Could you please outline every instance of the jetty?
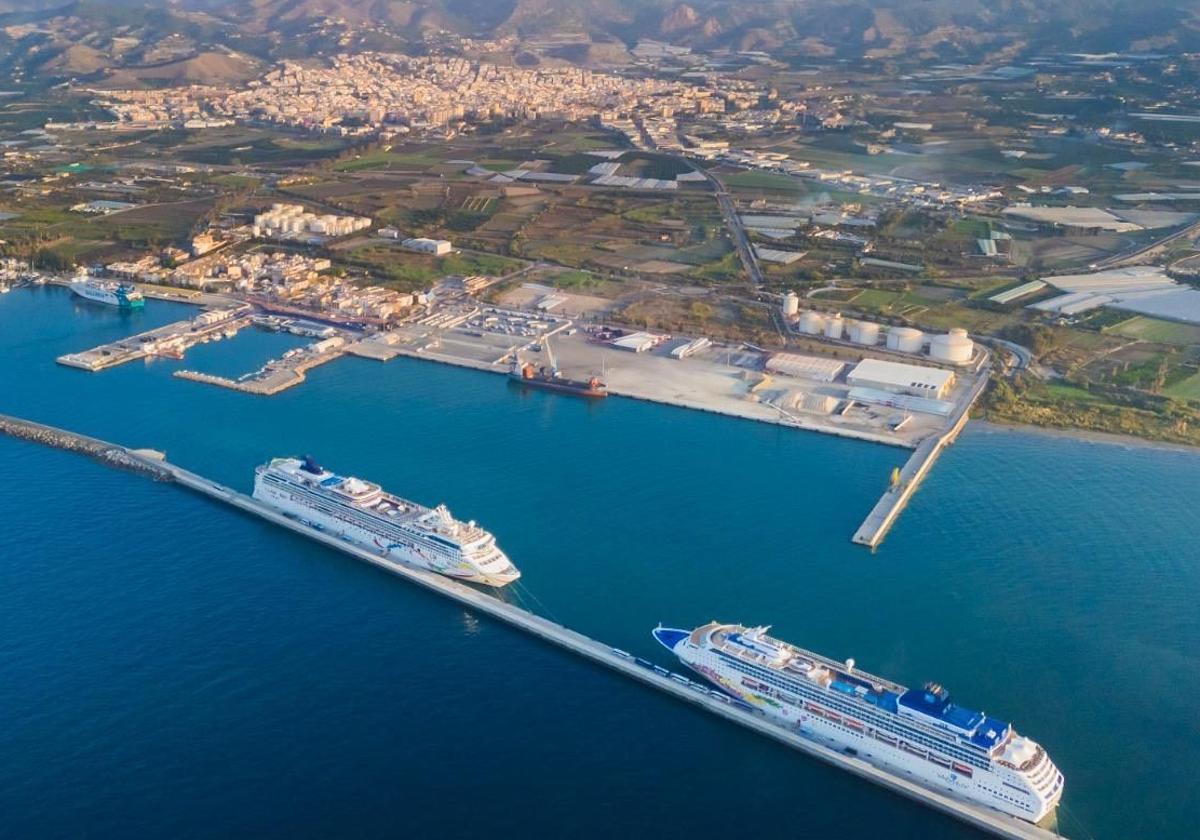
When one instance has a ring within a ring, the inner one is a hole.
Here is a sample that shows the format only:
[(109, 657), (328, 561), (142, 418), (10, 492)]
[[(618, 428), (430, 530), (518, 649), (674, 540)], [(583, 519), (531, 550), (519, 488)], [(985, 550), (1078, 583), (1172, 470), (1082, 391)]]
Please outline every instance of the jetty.
[(958, 436), (967, 423), (971, 409), (987, 387), (989, 381), (986, 369), (977, 378), (966, 398), (959, 403), (946, 430), (925, 440), (918, 446), (899, 472), (893, 483), (876, 504), (852, 537), (852, 542), (875, 549), (883, 540), (892, 526), (940, 455)]
[(173, 375), (178, 378), (199, 382), (251, 394), (270, 396), (305, 382), (307, 371), (340, 358), (346, 351), (342, 346), (330, 350), (309, 352), (303, 351), (292, 357), (271, 361), (259, 371), (237, 380), (191, 370), (176, 371)]
[(208, 498), (264, 520), (373, 565), (476, 612), (481, 613), (601, 667), (738, 725), (954, 818), (992, 836), (1014, 840), (1053, 840), (1062, 836), (1047, 829), (956, 797), (950, 789), (934, 790), (893, 775), (861, 759), (775, 723), (761, 713), (704, 684), (607, 645), (471, 586), (397, 561), (290, 518), (244, 494), (166, 461), (165, 454), (150, 449), (133, 449), (42, 424), (0, 415), (0, 433), (88, 455), (106, 464), (132, 470), (155, 479), (174, 482)]

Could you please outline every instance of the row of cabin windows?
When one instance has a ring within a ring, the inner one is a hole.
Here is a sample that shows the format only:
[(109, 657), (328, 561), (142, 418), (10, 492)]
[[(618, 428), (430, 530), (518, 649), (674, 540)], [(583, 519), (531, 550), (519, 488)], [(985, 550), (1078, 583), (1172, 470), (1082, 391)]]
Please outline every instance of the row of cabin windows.
[(971, 752), (957, 745), (928, 736), (915, 729), (897, 726), (890, 720), (867, 709), (844, 702), (831, 692), (820, 692), (789, 680), (785, 680), (759, 666), (748, 665), (721, 651), (715, 651), (733, 668), (765, 683), (775, 686), (791, 693), (815, 699), (844, 713), (870, 721), (876, 727), (896, 734), (910, 741), (948, 754), (967, 763), (985, 770), (990, 769), (990, 764)]
[[(289, 492), (303, 496), (306, 502), (313, 508), (357, 527), (366, 527), (360, 518), (347, 518), (347, 510), (361, 515), (360, 509), (341, 504), (308, 490), (300, 488), (269, 476), (264, 476), (267, 480), (277, 484)], [(374, 523), (385, 527), (381, 530), (385, 535), (400, 539), (417, 539), (423, 541), (429, 539), (426, 535), (416, 535), (399, 526), (377, 517), (371, 517)], [(447, 551), (439, 546), (423, 542), (423, 547), (450, 558), (456, 559), (457, 555)]]

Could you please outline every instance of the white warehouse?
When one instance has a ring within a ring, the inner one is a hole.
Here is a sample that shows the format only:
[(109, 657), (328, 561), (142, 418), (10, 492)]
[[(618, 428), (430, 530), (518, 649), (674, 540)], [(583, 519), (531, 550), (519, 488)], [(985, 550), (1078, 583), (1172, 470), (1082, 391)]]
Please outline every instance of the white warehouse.
[(768, 372), (804, 378), (820, 382), (833, 382), (845, 366), (843, 362), (830, 359), (789, 353), (773, 353), (764, 366)]
[(401, 244), (404, 248), (418, 252), (433, 254), (439, 256), (448, 254), (452, 249), (452, 243), (447, 240), (437, 240), (426, 238), (410, 238), (402, 240)]
[(912, 365), (875, 359), (864, 359), (847, 375), (847, 382), (853, 386), (879, 389), (929, 398), (941, 399), (948, 393), (955, 381), (954, 373), (943, 369)]

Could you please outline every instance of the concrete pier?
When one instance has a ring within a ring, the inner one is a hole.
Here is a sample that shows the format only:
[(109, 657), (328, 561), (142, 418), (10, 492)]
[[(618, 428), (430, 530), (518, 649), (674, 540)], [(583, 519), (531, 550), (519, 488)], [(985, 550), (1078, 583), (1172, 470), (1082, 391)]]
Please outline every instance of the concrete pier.
[(96, 372), (133, 361), (159, 355), (180, 359), (186, 350), (202, 342), (222, 339), (226, 334), (235, 333), (250, 324), (250, 317), (244, 312), (231, 309), (225, 317), (218, 317), (211, 321), (195, 319), (176, 322), (81, 352), (65, 354), (55, 360), (61, 365)]
[(340, 358), (346, 352), (343, 347), (326, 352), (304, 355), (293, 360), (284, 360), (274, 362), (254, 376), (241, 380), (237, 380), (190, 370), (181, 370), (174, 373), (175, 377), (231, 389), (245, 393), (268, 396), (273, 395), (300, 384), (306, 380), (306, 371)]
[(899, 479), (878, 501), (852, 538), (852, 542), (874, 548), (881, 543), (923, 479), (946, 447), (955, 440), (969, 419), (970, 410), (988, 384), (988, 370), (984, 369), (980, 374), (966, 399), (960, 404), (946, 431), (921, 443), (901, 469)]
[(433, 573), (398, 562), (287, 517), (248, 496), (165, 461), (164, 454), (148, 450), (134, 450), (50, 427), (0, 415), (0, 433), (97, 456), (107, 463), (134, 469), (155, 478), (170, 480), (199, 493), (376, 566), (475, 611), (482, 613), (593, 663), (732, 722), (950, 816), (991, 835), (1012, 840), (1053, 840), (1059, 834), (955, 797), (951, 791), (926, 788), (889, 773), (865, 761), (783, 727), (715, 690), (670, 671), (645, 667), (630, 656), (554, 622), (503, 601), (490, 594)]

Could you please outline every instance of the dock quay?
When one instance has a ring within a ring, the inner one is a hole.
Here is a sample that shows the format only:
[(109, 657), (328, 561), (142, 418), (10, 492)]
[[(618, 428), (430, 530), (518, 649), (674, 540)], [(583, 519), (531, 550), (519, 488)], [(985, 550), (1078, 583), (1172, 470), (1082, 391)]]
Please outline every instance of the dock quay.
[(493, 595), (442, 576), (395, 561), (284, 516), (255, 499), (168, 462), (161, 452), (131, 449), (59, 429), (0, 415), (0, 431), (23, 439), (99, 456), (102, 462), (132, 468), (151, 477), (169, 481), (383, 569), (473, 611), (482, 614), (644, 686), (658, 690), (690, 706), (715, 715), (947, 815), (992, 836), (1014, 840), (1052, 840), (1061, 835), (982, 806), (956, 798), (947, 791), (928, 789), (775, 723), (717, 690), (611, 647), (543, 617), (503, 601)]
[(986, 388), (989, 380), (987, 367), (981, 372), (967, 397), (958, 407), (950, 425), (943, 433), (925, 440), (919, 445), (899, 472), (898, 478), (879, 500), (852, 537), (853, 542), (873, 549), (880, 545), (897, 518), (945, 448), (955, 440), (969, 419), (970, 410)]
[(60, 356), (56, 360), (59, 364), (95, 372), (140, 359), (157, 356), (179, 359), (189, 349), (197, 344), (231, 336), (251, 323), (248, 306), (228, 309), (208, 310), (191, 319), (176, 322), (84, 351)]
[(332, 349), (312, 352), (302, 351), (295, 356), (271, 361), (260, 370), (238, 380), (190, 370), (176, 371), (173, 375), (179, 378), (222, 387), (245, 393), (266, 396), (273, 395), (305, 382), (307, 371), (340, 358), (347, 352), (343, 345)]

